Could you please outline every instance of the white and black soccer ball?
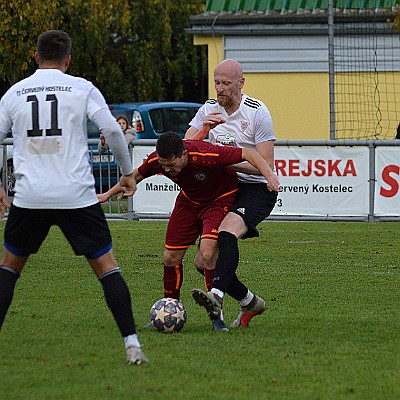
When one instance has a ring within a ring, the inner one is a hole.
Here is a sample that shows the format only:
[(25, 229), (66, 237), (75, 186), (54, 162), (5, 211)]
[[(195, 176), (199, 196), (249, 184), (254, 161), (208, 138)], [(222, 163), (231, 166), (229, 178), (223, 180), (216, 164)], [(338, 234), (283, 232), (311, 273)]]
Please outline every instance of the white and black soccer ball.
[(162, 298), (154, 303), (150, 311), (150, 319), (153, 326), (157, 331), (164, 333), (173, 333), (181, 331), (186, 321), (187, 317), (187, 312), (184, 306), (179, 300), (171, 298)]

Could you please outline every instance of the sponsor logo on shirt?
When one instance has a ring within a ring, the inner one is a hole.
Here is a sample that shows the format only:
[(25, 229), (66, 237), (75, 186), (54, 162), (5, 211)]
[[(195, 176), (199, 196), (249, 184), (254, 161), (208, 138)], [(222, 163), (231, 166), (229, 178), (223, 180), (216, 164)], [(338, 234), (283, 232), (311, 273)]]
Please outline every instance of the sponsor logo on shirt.
[(236, 138), (233, 136), (229, 134), (223, 134), (216, 136), (216, 143), (226, 146), (237, 147), (236, 144)]

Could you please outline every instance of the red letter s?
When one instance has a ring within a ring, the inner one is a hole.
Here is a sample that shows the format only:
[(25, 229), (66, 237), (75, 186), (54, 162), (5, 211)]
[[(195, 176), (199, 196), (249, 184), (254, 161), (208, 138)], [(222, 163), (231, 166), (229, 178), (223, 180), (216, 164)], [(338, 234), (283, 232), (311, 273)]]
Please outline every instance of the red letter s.
[(382, 180), (390, 186), (390, 189), (385, 189), (381, 187), (380, 190), (380, 195), (384, 196), (385, 197), (392, 197), (396, 195), (398, 193), (399, 189), (399, 184), (397, 180), (390, 176), (391, 173), (396, 173), (394, 174), (400, 175), (400, 167), (395, 165), (388, 165), (383, 169), (382, 174)]

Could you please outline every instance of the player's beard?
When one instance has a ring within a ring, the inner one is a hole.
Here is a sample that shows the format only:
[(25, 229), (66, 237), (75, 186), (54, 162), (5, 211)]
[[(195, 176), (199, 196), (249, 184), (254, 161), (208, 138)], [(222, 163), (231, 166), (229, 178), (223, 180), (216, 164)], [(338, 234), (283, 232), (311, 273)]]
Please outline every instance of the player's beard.
[(231, 96), (225, 95), (217, 95), (218, 104), (223, 107), (225, 107), (230, 106), (233, 102), (233, 100)]

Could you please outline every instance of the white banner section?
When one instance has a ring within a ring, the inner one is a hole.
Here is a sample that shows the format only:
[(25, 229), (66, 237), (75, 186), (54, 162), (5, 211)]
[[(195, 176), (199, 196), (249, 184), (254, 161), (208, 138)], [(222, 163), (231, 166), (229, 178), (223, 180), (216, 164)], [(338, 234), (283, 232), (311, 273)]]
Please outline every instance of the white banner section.
[(400, 216), (400, 193), (399, 189), (400, 181), (400, 149), (395, 147), (377, 147), (375, 155), (375, 173), (376, 177), (375, 196), (375, 207), (374, 214), (377, 216)]
[[(296, 147), (275, 147), (275, 165), (281, 184), (281, 191), (272, 215), (339, 216), (366, 216), (369, 212), (369, 159), (367, 147), (340, 148), (330, 147), (300, 148)], [(136, 193), (133, 197), (134, 201), (133, 205), (135, 213), (167, 215), (171, 213), (177, 195), (180, 188), (170, 180), (161, 175), (157, 175), (146, 179), (139, 184)], [(133, 164), (137, 168), (149, 154), (155, 150), (155, 146), (134, 146)]]
[(366, 216), (369, 212), (369, 157), (368, 148), (355, 148), (317, 147), (313, 148), (289, 147), (275, 147), (275, 164), (277, 173), (280, 179), (281, 187), (277, 203), (271, 215), (337, 216)]
[[(145, 179), (137, 185), (137, 190), (133, 198), (133, 208), (135, 213), (152, 214), (159, 214), (163, 216), (171, 214), (177, 195), (179, 192), (179, 186), (163, 175), (157, 175)], [(135, 146), (133, 153), (133, 162), (134, 168), (139, 167), (147, 157), (150, 154), (155, 150), (155, 146)]]

